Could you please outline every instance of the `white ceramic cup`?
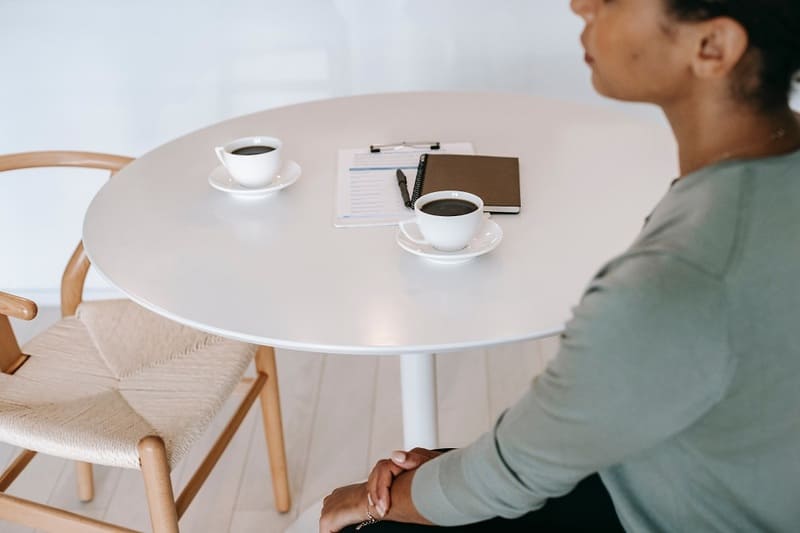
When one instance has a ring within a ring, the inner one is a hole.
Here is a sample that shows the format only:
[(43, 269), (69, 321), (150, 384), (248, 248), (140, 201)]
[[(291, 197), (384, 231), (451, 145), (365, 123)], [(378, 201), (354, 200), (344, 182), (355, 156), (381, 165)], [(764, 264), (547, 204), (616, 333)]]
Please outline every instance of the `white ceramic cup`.
[[(224, 145), (216, 147), (215, 151), (220, 161), (226, 168), (234, 180), (242, 186), (255, 188), (268, 185), (280, 170), (281, 163), (282, 141), (274, 137), (260, 136), (250, 136), (241, 138), (231, 141)], [(271, 151), (251, 155), (235, 154), (234, 151), (251, 146), (264, 146), (273, 147)]]
[[(414, 205), (415, 219), (401, 222), (399, 227), (408, 239), (419, 244), (428, 244), (441, 251), (457, 251), (466, 247), (470, 241), (480, 230), (484, 221), (483, 209), (484, 205), (480, 197), (471, 193), (460, 191), (439, 191), (426, 194), (417, 199)], [(472, 211), (465, 214), (451, 216), (429, 213), (424, 210), (425, 206), (437, 200), (452, 199), (464, 200), (478, 207)], [(408, 233), (405, 226), (415, 222), (425, 240), (421, 241)]]

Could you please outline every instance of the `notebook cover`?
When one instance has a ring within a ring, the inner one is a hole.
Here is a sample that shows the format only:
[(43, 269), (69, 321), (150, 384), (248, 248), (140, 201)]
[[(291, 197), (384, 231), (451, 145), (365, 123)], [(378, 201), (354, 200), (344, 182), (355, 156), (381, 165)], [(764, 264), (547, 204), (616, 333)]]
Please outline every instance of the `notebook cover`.
[(460, 190), (476, 194), (484, 200), (484, 211), (500, 213), (519, 213), (521, 205), (520, 199), (519, 158), (472, 155), (440, 154), (424, 154), (421, 158), (416, 179), (412, 201), (416, 201), (421, 195), (442, 190)]

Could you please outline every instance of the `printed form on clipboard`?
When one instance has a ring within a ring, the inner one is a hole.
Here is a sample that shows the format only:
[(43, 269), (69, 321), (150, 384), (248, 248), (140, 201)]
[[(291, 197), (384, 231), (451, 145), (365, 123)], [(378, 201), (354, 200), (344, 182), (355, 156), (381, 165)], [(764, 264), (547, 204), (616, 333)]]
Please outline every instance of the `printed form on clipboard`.
[(470, 155), (475, 153), (472, 144), (468, 142), (440, 143), (438, 150), (428, 146), (402, 144), (383, 147), (376, 153), (367, 148), (339, 150), (338, 161), (335, 217), (334, 227), (348, 227), (392, 225), (412, 217), (414, 212), (404, 205), (395, 172), (400, 168), (406, 175), (409, 194), (413, 191), (420, 155), (427, 153), (462, 154)]

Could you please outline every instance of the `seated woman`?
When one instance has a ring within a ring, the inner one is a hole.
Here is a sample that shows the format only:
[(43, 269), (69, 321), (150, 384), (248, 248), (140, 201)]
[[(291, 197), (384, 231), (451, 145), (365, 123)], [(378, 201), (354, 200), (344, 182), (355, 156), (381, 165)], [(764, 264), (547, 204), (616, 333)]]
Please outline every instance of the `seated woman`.
[(319, 531), (338, 531), (350, 524), (378, 521), (373, 530), (430, 529), (402, 523), (460, 526), (469, 531), (525, 530), (732, 531), (794, 531), (800, 522), (800, 417), (800, 128), (800, 122), (788, 105), (792, 78), (800, 67), (800, 3), (796, 0), (572, 0), (572, 9), (586, 21), (582, 38), (595, 89), (612, 98), (658, 104), (667, 116), (678, 143), (681, 172), (630, 248), (601, 268), (588, 287), (565, 330), (557, 356), (521, 400), (502, 415), (491, 430), (469, 446), (445, 454), (419, 449), (377, 463), (367, 483), (336, 489), (324, 502)]

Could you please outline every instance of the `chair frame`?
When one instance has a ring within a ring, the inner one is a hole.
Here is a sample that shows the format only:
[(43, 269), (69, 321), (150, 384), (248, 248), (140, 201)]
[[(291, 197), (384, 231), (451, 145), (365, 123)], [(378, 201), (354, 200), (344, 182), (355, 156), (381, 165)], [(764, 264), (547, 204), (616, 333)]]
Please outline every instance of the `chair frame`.
[[(264, 431), (266, 439), (276, 506), (278, 512), (287, 512), (291, 506), (274, 348), (259, 345), (254, 358), (257, 374), (256, 378), (242, 380), (250, 386), (238, 408), (176, 501), (174, 495), (164, 441), (156, 435), (145, 436), (137, 445), (152, 526), (155, 533), (175, 533), (179, 531), (178, 522), (208, 477), (257, 397), (260, 398)], [(0, 519), (54, 532), (129, 532), (133, 530), (6, 494), (6, 490), (34, 457), (36, 451), (24, 450), (0, 475)], [(98, 153), (66, 151), (43, 151), (22, 153), (0, 156), (0, 171), (40, 167), (76, 167), (109, 170), (112, 176), (133, 160), (127, 157)], [(22, 353), (7, 317), (31, 321), (38, 312), (36, 304), (28, 299), (0, 292), (0, 371), (11, 375), (24, 365), (29, 356)], [(90, 263), (81, 241), (77, 246), (63, 273), (61, 287), (61, 313), (63, 317), (74, 315), (83, 298), (83, 290)], [(94, 494), (92, 463), (76, 462), (78, 494), (81, 501), (90, 501)]]

